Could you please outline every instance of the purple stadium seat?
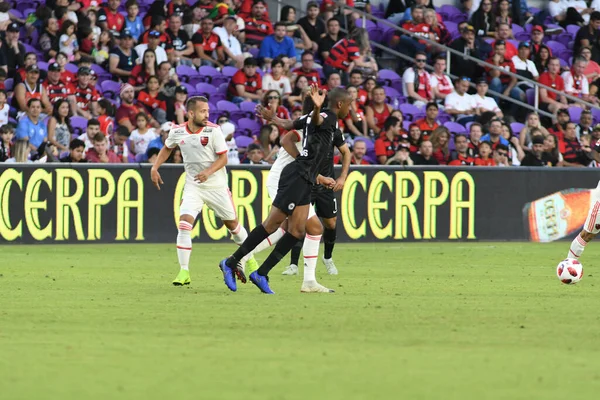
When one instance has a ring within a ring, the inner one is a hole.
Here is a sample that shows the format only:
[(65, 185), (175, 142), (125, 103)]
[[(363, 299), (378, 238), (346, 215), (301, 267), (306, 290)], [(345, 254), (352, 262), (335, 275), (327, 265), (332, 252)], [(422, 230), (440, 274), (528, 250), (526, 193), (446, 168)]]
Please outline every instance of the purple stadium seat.
[(213, 94), (211, 99), (215, 104), (223, 100), (227, 100), (227, 96), (225, 93), (221, 93), (217, 92), (218, 93)]
[(70, 63), (69, 63), (65, 65), (65, 70), (69, 71), (76, 74), (78, 72), (78, 68), (79, 69), (77, 65)]
[(363, 24), (363, 19), (361, 18), (359, 18), (355, 20), (355, 26), (358, 28), (365, 28), (368, 30), (372, 28), (376, 28), (377, 26), (378, 25), (374, 22), (368, 19), (365, 19), (364, 22), (364, 27)]
[(559, 58), (565, 60), (569, 61), (573, 56), (574, 55), (573, 50), (565, 49), (563, 49), (557, 52)]
[(87, 122), (88, 122), (86, 118), (78, 116), (74, 116), (70, 118), (71, 126), (72, 126), (75, 133), (81, 134), (85, 132), (87, 128)]
[(252, 57), (257, 58), (259, 53), (259, 49), (257, 48), (249, 48), (248, 51), (252, 56)]
[(188, 94), (190, 97), (196, 95), (197, 93), (196, 86), (189, 83), (184, 82), (180, 82), (181, 86), (183, 86), (188, 90)]
[(246, 112), (246, 117), (251, 119), (255, 119), (255, 111), (257, 104), (253, 102), (248, 101), (244, 101), (239, 104), (241, 110), (245, 112)]
[(412, 123), (412, 121), (406, 120), (404, 120), (402, 124), (403, 125), (403, 129), (408, 132), (409, 130), (409, 128)]
[(402, 78), (395, 71), (387, 69), (383, 69), (378, 72), (378, 76), (379, 80), (392, 82), (393, 81), (399, 80)]
[(579, 123), (581, 114), (583, 110), (581, 107), (569, 107), (568, 110), (571, 120), (572, 121), (578, 123)]
[(452, 33), (458, 31), (458, 27), (457, 29), (458, 24), (454, 22), (450, 21), (448, 21), (444, 23), (446, 27), (447, 30)]
[(222, 101), (217, 102), (216, 106), (219, 111), (228, 111), (230, 112), (239, 110), (239, 107), (234, 103), (226, 100), (222, 100)]
[(109, 80), (108, 80), (102, 82), (101, 85), (103, 96), (108, 97), (114, 99), (118, 98), (120, 93), (121, 83)]
[(233, 76), (238, 70), (237, 68), (230, 66), (225, 66), (222, 71), (222, 73), (224, 76), (233, 77)]
[[(399, 108), (403, 115), (404, 115), (405, 119), (409, 119), (412, 121), (413, 116), (421, 111), (420, 109), (412, 104), (404, 103), (406, 104), (401, 104)], [(410, 118), (407, 117), (411, 116), (410, 117)]]
[(48, 67), (48, 63), (43, 61), (38, 61), (38, 63), (37, 64), (41, 71), (42, 70), (47, 71)]
[(238, 148), (246, 148), (255, 141), (251, 137), (243, 136), (237, 136), (235, 139)]
[(395, 89), (389, 86), (383, 86), (386, 96), (387, 97), (390, 99), (390, 103), (391, 102), (396, 98), (402, 97), (402, 94), (400, 93)]
[(199, 70), (199, 75), (207, 82), (212, 82), (215, 77), (223, 75), (215, 68), (210, 66), (201, 66)]
[(448, 145), (448, 149), (450, 152), (455, 150), (456, 148), (455, 146), (454, 135), (455, 137), (454, 133), (459, 133), (457, 132), (451, 132), (451, 137), (449, 138)]
[(383, 33), (384, 33), (382, 29), (377, 27), (369, 27), (371, 28), (367, 28), (368, 35), (370, 40), (374, 42), (381, 42), (382, 36), (383, 38)]
[(463, 12), (456, 7), (452, 5), (445, 4), (440, 7), (439, 6), (438, 12), (442, 12), (446, 13), (449, 17), (453, 15), (460, 14)]
[(559, 60), (561, 68), (569, 68), (569, 64), (568, 61), (563, 59), (559, 58)]
[(214, 86), (208, 83), (202, 82), (196, 84), (195, 88), (197, 93), (206, 95), (209, 99), (215, 94), (217, 93), (217, 88)]
[(179, 78), (184, 82), (189, 82), (191, 77), (196, 77), (200, 75), (196, 69), (186, 65), (180, 65), (176, 68), (176, 72)]
[(468, 20), (468, 16), (466, 14), (458, 13), (460, 14), (456, 14), (449, 17), (451, 21), (456, 23), (458, 24), (464, 22)]
[(567, 46), (562, 43), (554, 40), (549, 40), (546, 44), (551, 50), (553, 54), (558, 54), (560, 50), (565, 50)]
[(260, 131), (262, 125), (258, 122), (254, 120), (247, 118), (240, 118), (237, 123), (239, 127), (239, 130), (243, 130), (246, 134), (246, 136), (251, 136), (253, 132)]
[(574, 36), (576, 35), (580, 28), (580, 26), (576, 25), (569, 25), (566, 27), (566, 31)]
[(524, 32), (524, 30), (521, 26), (516, 24), (512, 24), (512, 30), (515, 35), (520, 32)]
[(217, 86), (217, 93), (222, 93), (226, 94), (228, 89), (228, 84), (227, 84), (224, 83)]
[(510, 124), (510, 126), (514, 134), (518, 136), (520, 132), (523, 128), (525, 125), (522, 123), (516, 122), (514, 122)]
[(135, 162), (137, 163), (141, 163), (145, 161), (146, 161), (146, 154), (142, 153), (135, 155)]
[(462, 124), (455, 122), (451, 121), (447, 121), (449, 122), (444, 123), (444, 126), (449, 129), (451, 133), (465, 133), (467, 132), (465, 128)]
[(13, 78), (9, 78), (4, 81), (5, 89), (8, 92), (13, 90), (14, 83), (14, 79)]
[(534, 105), (535, 101), (535, 89), (531, 88), (529, 89), (527, 89), (526, 92), (527, 103), (531, 105)]
[(559, 36), (555, 39), (559, 42), (568, 47), (568, 45), (574, 38), (574, 36), (569, 33), (562, 33), (558, 35)]
[(516, 40), (521, 41), (529, 41), (531, 38), (531, 34), (528, 32), (523, 31), (523, 32), (516, 33), (515, 36)]

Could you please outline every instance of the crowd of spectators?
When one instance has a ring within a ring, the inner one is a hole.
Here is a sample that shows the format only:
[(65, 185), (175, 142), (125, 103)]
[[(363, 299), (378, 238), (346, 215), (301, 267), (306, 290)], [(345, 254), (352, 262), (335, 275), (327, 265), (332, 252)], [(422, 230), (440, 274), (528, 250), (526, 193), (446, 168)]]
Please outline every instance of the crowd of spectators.
[[(526, 0), (463, 0), (455, 7), (436, 7), (433, 0), (392, 0), (383, 9), (367, 0), (310, 1), (303, 10), (287, 5), (276, 16), (264, 0), (207, 0), (189, 1), (105, 0), (48, 0), (43, 3), (27, 1), (3, 4), (0, 15), (0, 162), (153, 162), (173, 125), (186, 123), (186, 101), (190, 96), (203, 95), (209, 98), (212, 120), (221, 126), (229, 147), (228, 164), (271, 164), (276, 159), (282, 130), (253, 115), (253, 106), (258, 103), (276, 110), (280, 118), (299, 118), (304, 91), (313, 84), (329, 90), (343, 85), (355, 98), (349, 116), (338, 124), (352, 147), (354, 165), (596, 166), (591, 149), (600, 138), (600, 114), (580, 101), (597, 104), (600, 77), (600, 1), (552, 0), (541, 10), (528, 7)], [(539, 114), (496, 95), (531, 104), (532, 84), (508, 75), (507, 71), (557, 90), (539, 89)], [(415, 59), (414, 63), (383, 63), (383, 53), (371, 46), (374, 40)], [(366, 25), (354, 10), (343, 8), (342, 3), (385, 19), (411, 32), (412, 36), (368, 20)], [(486, 69), (469, 58), (447, 54), (439, 44), (498, 67)], [(175, 150), (169, 162), (181, 163), (181, 154)], [(460, 78), (452, 80), (447, 69)]]

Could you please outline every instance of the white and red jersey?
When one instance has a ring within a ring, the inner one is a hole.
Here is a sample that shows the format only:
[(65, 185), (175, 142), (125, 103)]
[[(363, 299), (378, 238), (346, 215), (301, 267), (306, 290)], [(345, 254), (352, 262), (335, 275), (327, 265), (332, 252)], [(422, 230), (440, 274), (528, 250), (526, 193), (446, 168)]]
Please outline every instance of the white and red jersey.
[(561, 76), (564, 81), (565, 93), (566, 93), (572, 96), (579, 97), (589, 94), (589, 83), (587, 77), (584, 75), (579, 76), (575, 76), (572, 71), (565, 71)]
[[(281, 173), (285, 166), (286, 166), (295, 160), (282, 146), (278, 153), (277, 158), (273, 165), (272, 165), (268, 175), (267, 182), (267, 186), (272, 186), (276, 189), (278, 185)], [(302, 134), (296, 130), (291, 130), (297, 135), (298, 141), (295, 143), (299, 153), (303, 150), (302, 145)]]
[(194, 179), (196, 175), (208, 168), (217, 160), (219, 155), (228, 153), (228, 148), (219, 125), (208, 122), (206, 126), (193, 133), (186, 123), (174, 126), (170, 131), (165, 143), (166, 146), (171, 149), (177, 146), (181, 149), (186, 176), (186, 184), (190, 184), (205, 189), (218, 189), (227, 187), (227, 175), (225, 167), (215, 172), (203, 183), (196, 182)]
[(442, 94), (447, 95), (454, 91), (454, 87), (452, 81), (448, 75), (444, 74), (439, 75), (439, 76), (432, 72), (430, 82), (432, 88), (437, 87), (439, 92)]

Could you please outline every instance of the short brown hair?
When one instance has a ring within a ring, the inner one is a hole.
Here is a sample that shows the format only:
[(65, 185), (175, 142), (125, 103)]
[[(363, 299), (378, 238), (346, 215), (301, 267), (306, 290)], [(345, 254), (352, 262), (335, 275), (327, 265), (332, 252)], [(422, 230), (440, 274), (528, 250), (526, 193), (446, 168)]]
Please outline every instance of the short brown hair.
[(106, 140), (105, 134), (99, 133), (95, 135), (93, 139), (93, 142), (102, 142)]

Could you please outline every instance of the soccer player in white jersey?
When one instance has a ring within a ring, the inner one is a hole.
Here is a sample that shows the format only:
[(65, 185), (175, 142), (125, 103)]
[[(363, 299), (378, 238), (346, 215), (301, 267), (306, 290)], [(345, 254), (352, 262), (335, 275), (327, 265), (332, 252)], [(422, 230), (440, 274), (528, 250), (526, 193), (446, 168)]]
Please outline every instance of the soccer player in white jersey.
[(186, 105), (188, 122), (175, 126), (171, 129), (163, 147), (159, 153), (156, 161), (151, 170), (151, 180), (158, 190), (163, 182), (158, 171), (159, 167), (168, 159), (173, 149), (179, 146), (183, 159), (186, 175), (186, 179), (180, 209), (180, 216), (177, 240), (177, 251), (180, 267), (180, 272), (172, 283), (177, 286), (190, 284), (189, 263), (192, 248), (191, 233), (195, 220), (205, 203), (221, 219), (231, 234), (234, 242), (239, 245), (247, 238), (247, 231), (239, 224), (230, 191), (228, 187), (226, 170), (228, 147), (219, 126), (208, 121), (209, 113), (209, 107), (207, 98), (198, 96), (190, 98)]

